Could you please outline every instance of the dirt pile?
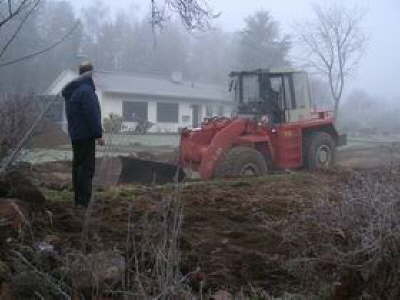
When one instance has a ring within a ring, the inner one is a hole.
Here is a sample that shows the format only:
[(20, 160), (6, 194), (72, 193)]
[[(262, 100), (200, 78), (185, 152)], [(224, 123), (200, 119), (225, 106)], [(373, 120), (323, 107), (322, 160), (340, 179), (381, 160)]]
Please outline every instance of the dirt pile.
[(46, 200), (42, 193), (31, 181), (24, 170), (14, 170), (3, 174), (0, 178), (0, 245), (3, 245), (5, 240), (13, 236), (25, 226), (29, 224), (29, 218), (32, 213), (43, 208)]
[[(188, 274), (197, 269), (197, 274), (191, 281), (192, 286), (197, 287), (200, 280), (204, 288), (216, 291), (222, 287), (233, 291), (250, 283), (274, 293), (290, 289), (296, 281), (283, 266), (282, 262), (290, 255), (281, 234), (291, 217), (311, 207), (319, 197), (327, 197), (332, 201), (340, 201), (341, 197), (337, 190), (343, 176), (334, 172), (314, 175), (300, 173), (274, 176), (260, 179), (223, 181), (206, 184), (202, 183), (191, 183), (177, 193), (183, 204), (183, 219), (182, 234), (179, 242), (182, 253), (182, 274)], [(129, 220), (132, 219), (137, 232), (137, 237), (142, 244), (144, 239), (160, 239), (159, 224), (165, 210), (165, 199), (175, 194), (174, 187), (164, 187), (156, 188), (136, 186), (127, 186), (109, 189), (98, 193), (92, 213), (93, 230), (97, 233), (89, 243), (90, 249), (116, 249), (126, 254), (126, 241), (129, 234)], [(59, 200), (53, 197), (60, 197), (60, 193), (49, 191), (48, 198), (53, 198), (47, 205), (47, 210), (52, 212), (52, 227), (50, 232), (47, 222), (39, 222), (37, 236), (55, 235), (61, 238), (64, 249), (80, 248), (81, 239), (82, 217), (77, 216), (71, 204), (63, 200), (72, 201), (71, 192), (65, 191)], [(145, 230), (140, 226), (153, 222), (152, 227)]]
[(8, 197), (17, 198), (27, 203), (34, 207), (37, 207), (43, 205), (45, 201), (43, 194), (39, 190), (32, 182), (29, 178), (30, 178), (31, 174), (30, 170), (25, 168), (26, 169), (14, 170), (9, 172), (3, 175), (0, 179), (0, 198), (4, 197)]
[(59, 161), (57, 162), (51, 162), (33, 165), (29, 170), (31, 178), (34, 180), (35, 184), (43, 188), (53, 190), (57, 190), (61, 191), (67, 189), (72, 188), (72, 161)]
[(68, 135), (63, 131), (59, 124), (47, 120), (41, 121), (41, 123), (36, 133), (32, 139), (31, 146), (35, 148), (53, 148), (55, 147), (69, 144), (70, 142)]

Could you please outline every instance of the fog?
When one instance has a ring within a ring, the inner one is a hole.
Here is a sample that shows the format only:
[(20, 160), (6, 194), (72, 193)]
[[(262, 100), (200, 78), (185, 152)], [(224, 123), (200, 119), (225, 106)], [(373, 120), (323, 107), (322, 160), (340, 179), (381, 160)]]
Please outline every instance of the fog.
[[(345, 4), (356, 4), (367, 9), (364, 25), (369, 38), (368, 48), (361, 62), (358, 70), (354, 75), (347, 89), (347, 94), (353, 89), (366, 89), (373, 94), (390, 98), (400, 96), (400, 88), (397, 77), (397, 72), (400, 67), (400, 16), (400, 1), (394, 0), (346, 0)], [(256, 11), (263, 9), (270, 11), (273, 17), (279, 22), (286, 33), (291, 34), (293, 24), (297, 21), (307, 19), (312, 13), (311, 4), (316, 3), (325, 3), (330, 1), (324, 0), (249, 0), (245, 1), (215, 0), (209, 2), (216, 12), (221, 12), (221, 16), (213, 23), (229, 32), (239, 31), (244, 25), (244, 19)], [(107, 3), (114, 11), (135, 7), (135, 13), (141, 15), (149, 9), (149, 4), (142, 4), (146, 1), (119, 0)], [(93, 0), (85, 0), (75, 4), (79, 9)]]
[[(176, 13), (171, 12), (169, 21), (163, 24), (163, 28), (154, 32), (150, 23), (151, 1), (128, 0), (108, 1), (95, 0), (69, 1), (41, 0), (40, 4), (4, 53), (0, 55), (0, 65), (20, 58), (53, 44), (66, 35), (78, 20), (83, 24), (60, 45), (42, 54), (2, 68), (0, 75), (0, 91), (43, 93), (62, 71), (76, 67), (80, 57), (86, 57), (94, 62), (98, 70), (165, 74), (170, 74), (177, 71), (182, 73), (184, 79), (191, 82), (208, 83), (226, 86), (228, 73), (233, 70), (255, 69), (261, 67), (297, 67), (302, 64), (299, 54), (301, 48), (295, 30), (298, 24), (310, 21), (314, 15), (313, 4), (324, 6), (334, 3), (341, 3), (346, 7), (357, 7), (366, 13), (360, 24), (360, 32), (367, 37), (367, 42), (363, 47), (363, 54), (357, 66), (346, 79), (341, 103), (345, 104), (357, 95), (364, 95), (368, 100), (378, 104), (374, 109), (385, 106), (400, 108), (400, 88), (397, 77), (397, 71), (400, 67), (400, 2), (396, 0), (369, 1), (363, 0), (331, 1), (293, 0), (249, 0), (245, 1), (215, 0), (207, 1), (214, 13), (220, 13), (219, 17), (211, 21), (212, 28), (204, 32), (197, 30), (190, 32), (185, 29)], [(256, 22), (264, 18), (271, 31), (262, 43), (258, 44), (257, 38), (244, 34), (252, 22)], [(329, 101), (329, 87), (320, 76), (316, 83), (316, 98), (325, 103)], [(20, 23), (18, 19), (1, 28), (0, 47), (4, 46)], [(246, 45), (246, 40), (252, 40), (253, 45)], [(343, 106), (344, 115), (352, 113), (347, 111)], [(260, 46), (263, 50), (253, 51)]]

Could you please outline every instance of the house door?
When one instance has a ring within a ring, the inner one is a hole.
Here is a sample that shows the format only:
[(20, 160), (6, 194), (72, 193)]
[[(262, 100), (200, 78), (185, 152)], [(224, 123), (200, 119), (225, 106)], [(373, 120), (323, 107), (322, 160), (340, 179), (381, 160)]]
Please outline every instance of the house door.
[(200, 106), (198, 105), (192, 105), (192, 127), (194, 128), (198, 128), (200, 125)]

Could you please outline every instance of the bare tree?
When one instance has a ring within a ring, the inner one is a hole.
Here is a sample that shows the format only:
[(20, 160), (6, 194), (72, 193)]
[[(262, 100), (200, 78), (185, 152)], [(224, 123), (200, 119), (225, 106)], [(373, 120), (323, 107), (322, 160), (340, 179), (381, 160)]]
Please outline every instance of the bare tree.
[(0, 125), (2, 129), (0, 135), (0, 161), (9, 154), (10, 150), (16, 147), (21, 138), (30, 127), (35, 117), (35, 113), (37, 110), (32, 96), (4, 94), (0, 94)]
[(22, 0), (16, 1), (10, 0), (4, 1), (6, 0), (1, 0), (0, 3), (0, 9), (1, 13), (0, 18), (0, 28), (12, 20), (19, 15), (20, 15), (27, 11), (38, 2), (40, 2), (40, 0)]
[(210, 20), (217, 18), (220, 14), (215, 14), (208, 4), (208, 0), (165, 0), (159, 1), (155, 0), (151, 0), (152, 10), (152, 20), (153, 28), (158, 27), (162, 27), (169, 18), (171, 13), (175, 13), (179, 15), (186, 29), (191, 30), (197, 29), (202, 30), (209, 29), (211, 26)]
[[(39, 0), (0, 0), (0, 35), (2, 43), (0, 45), (0, 61), (12, 43), (14, 42), (24, 26), (43, 1)], [(55, 48), (66, 41), (76, 30), (80, 25), (80, 21), (77, 21), (68, 32), (65, 33), (59, 40), (55, 41), (39, 50), (33, 51), (29, 54), (0, 63), (0, 68), (21, 62), (22, 61), (29, 59), (47, 52)], [(8, 33), (3, 30), (9, 28)]]
[(21, 0), (17, 1), (9, 0), (0, 0), (0, 29), (13, 22), (18, 23), (15, 30), (2, 46), (1, 44), (0, 53), (0, 59), (11, 44), (15, 39), (30, 16), (40, 3), (41, 0)]
[(305, 65), (326, 76), (334, 102), (334, 108), (335, 118), (337, 115), (339, 106), (345, 86), (346, 80), (355, 70), (365, 50), (367, 39), (361, 25), (366, 12), (358, 7), (349, 8), (333, 2), (331, 5), (324, 7), (317, 5), (312, 6), (315, 16), (313, 21), (296, 25), (296, 30), (299, 41), (306, 51), (305, 60)]

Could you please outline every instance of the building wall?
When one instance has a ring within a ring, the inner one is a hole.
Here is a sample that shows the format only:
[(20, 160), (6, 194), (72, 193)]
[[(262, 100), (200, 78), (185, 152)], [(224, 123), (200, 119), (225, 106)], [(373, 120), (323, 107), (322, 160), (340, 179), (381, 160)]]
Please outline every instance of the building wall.
[(113, 113), (114, 114), (121, 115), (122, 117), (122, 101), (119, 99), (106, 94), (103, 94), (100, 103), (101, 103), (102, 115), (103, 119), (109, 116), (109, 114)]
[[(189, 99), (186, 101), (175, 99), (170, 99), (166, 98), (162, 99), (156, 99), (152, 97), (137, 97), (130, 95), (126, 95), (111, 93), (103, 93), (99, 87), (96, 91), (102, 110), (102, 116), (104, 120), (110, 113), (113, 113), (122, 116), (123, 114), (123, 101), (127, 101), (148, 102), (148, 120), (154, 124), (150, 131), (153, 132), (175, 132), (184, 127), (192, 128), (193, 122), (193, 105), (199, 106), (199, 123), (206, 117), (214, 116), (218, 115), (219, 110), (218, 107), (222, 105), (224, 106), (224, 116), (230, 117), (233, 109), (233, 103), (228, 103), (223, 101), (219, 102), (218, 101), (212, 102), (196, 101)], [(178, 120), (176, 123), (162, 122), (157, 122), (157, 102), (172, 103), (176, 103), (179, 105)], [(59, 94), (64, 86), (73, 79), (76, 78), (77, 74), (70, 70), (66, 70), (58, 76), (45, 93), (47, 95), (55, 95)], [(67, 125), (65, 117), (65, 108), (62, 104), (63, 128), (67, 131)], [(125, 125), (134, 129), (136, 125), (134, 122), (125, 122)], [(211, 115), (209, 107), (211, 107), (212, 114)]]
[[(197, 102), (168, 99), (157, 99), (144, 97), (138, 97), (125, 95), (105, 94), (102, 97), (102, 113), (104, 118), (111, 113), (117, 114), (121, 116), (123, 115), (123, 101), (142, 102), (148, 102), (148, 121), (154, 123), (153, 127), (150, 130), (150, 132), (160, 133), (177, 132), (181, 128), (187, 127), (188, 128), (192, 128), (192, 121), (193, 105), (199, 105), (200, 109), (200, 114), (199, 119), (202, 120), (207, 116), (207, 106), (213, 106), (213, 116), (217, 115), (219, 106), (224, 106), (224, 116), (230, 117), (231, 115), (233, 107), (230, 103), (212, 103), (206, 104)], [(178, 112), (178, 123), (158, 122), (157, 117), (157, 103), (176, 103), (179, 105)], [(134, 122), (124, 122), (125, 127), (133, 130), (137, 124)]]

